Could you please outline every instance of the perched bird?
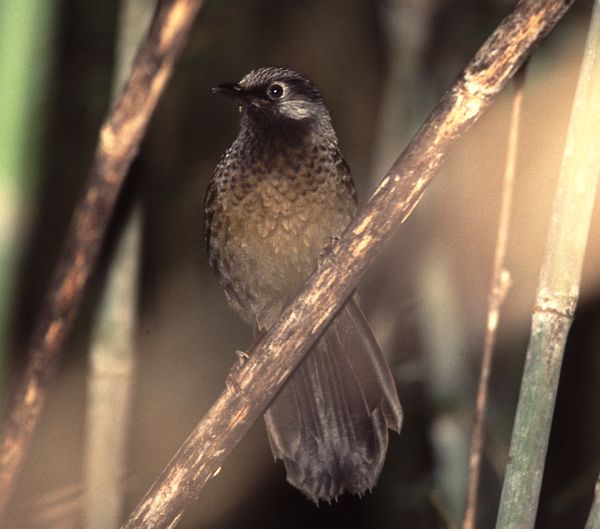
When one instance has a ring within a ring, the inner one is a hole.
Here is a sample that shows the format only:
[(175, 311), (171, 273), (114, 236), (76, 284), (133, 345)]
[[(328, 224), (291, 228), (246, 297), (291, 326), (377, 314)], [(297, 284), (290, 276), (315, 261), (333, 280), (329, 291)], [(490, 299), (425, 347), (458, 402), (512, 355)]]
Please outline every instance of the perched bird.
[[(340, 151), (329, 113), (319, 91), (313, 83), (290, 69), (267, 67), (251, 71), (240, 82), (219, 85), (212, 90), (232, 98), (239, 104), (241, 123), (238, 136), (217, 165), (205, 199), (205, 236), (210, 262), (223, 286), (229, 303), (238, 314), (258, 331), (267, 330), (317, 267), (319, 255), (333, 238), (340, 235), (357, 211), (356, 194), (349, 168)], [(399, 432), (402, 420), (402, 412), (391, 373), (353, 294), (334, 318), (264, 414), (273, 455), (285, 463), (288, 481), (314, 501), (330, 501), (345, 492), (361, 495), (374, 487), (383, 466), (388, 444), (388, 428)]]

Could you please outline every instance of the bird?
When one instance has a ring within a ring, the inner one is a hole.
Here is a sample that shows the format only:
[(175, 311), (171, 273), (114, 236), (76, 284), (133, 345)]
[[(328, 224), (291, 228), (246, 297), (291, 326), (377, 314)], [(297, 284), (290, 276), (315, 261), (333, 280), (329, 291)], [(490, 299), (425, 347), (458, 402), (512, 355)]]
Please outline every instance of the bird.
[[(340, 236), (357, 212), (357, 196), (349, 167), (340, 151), (330, 115), (319, 89), (309, 80), (291, 69), (278, 67), (263, 67), (247, 73), (239, 82), (220, 84), (212, 91), (234, 99), (241, 114), (239, 133), (216, 167), (205, 196), (205, 240), (209, 259), (232, 309), (258, 333), (267, 331), (317, 267), (323, 250)], [(283, 460), (288, 482), (317, 504), (321, 501), (330, 503), (344, 493), (361, 496), (373, 489), (383, 468), (388, 445), (388, 429), (401, 432), (402, 410), (392, 374), (358, 303), (357, 294), (353, 293), (329, 324), (274, 399), (264, 415), (271, 450), (275, 459)]]

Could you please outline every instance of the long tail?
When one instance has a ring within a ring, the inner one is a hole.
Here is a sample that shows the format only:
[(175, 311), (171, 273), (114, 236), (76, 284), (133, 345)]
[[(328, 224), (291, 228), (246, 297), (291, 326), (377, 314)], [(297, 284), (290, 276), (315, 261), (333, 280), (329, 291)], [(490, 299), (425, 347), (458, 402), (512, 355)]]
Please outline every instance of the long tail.
[(361, 310), (352, 297), (335, 318), (281, 391), (265, 414), (265, 419), (274, 458), (283, 460), (287, 471), (287, 480), (315, 502), (320, 500), (331, 501), (345, 491), (360, 495), (373, 488), (380, 474), (386, 455), (388, 440), (388, 428), (399, 433), (402, 421), (402, 411), (392, 376)]

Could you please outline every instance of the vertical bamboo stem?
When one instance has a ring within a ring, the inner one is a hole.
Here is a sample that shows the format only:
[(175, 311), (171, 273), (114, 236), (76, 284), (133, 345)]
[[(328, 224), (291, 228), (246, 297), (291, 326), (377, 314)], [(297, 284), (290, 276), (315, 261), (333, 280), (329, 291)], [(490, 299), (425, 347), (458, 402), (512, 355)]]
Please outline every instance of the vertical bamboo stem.
[(141, 227), (141, 211), (137, 206), (131, 213), (117, 249), (104, 294), (90, 356), (90, 371), (88, 381), (87, 433), (86, 442), (86, 529), (114, 529), (118, 527), (122, 517), (125, 457), (131, 395), (135, 362), (135, 349), (134, 340), (136, 316), (138, 267)]
[[(123, 486), (129, 417), (135, 362), (135, 331), (137, 311), (138, 276), (142, 226), (140, 205), (134, 205), (127, 217), (109, 269), (107, 281), (99, 309), (90, 356), (88, 385), (85, 481), (86, 488), (85, 520), (87, 529), (116, 529), (121, 520), (124, 497)], [(113, 100), (119, 94), (133, 63), (135, 54), (147, 31), (156, 5), (156, 0), (121, 0), (116, 63), (113, 84)]]
[(40, 168), (40, 142), (45, 126), (44, 106), (42, 102), (46, 96), (48, 71), (54, 57), (54, 46), (53, 37), (56, 18), (55, 14), (57, 3), (53, 0), (1, 0), (0, 5), (0, 401), (4, 398), (8, 381), (8, 346), (10, 331), (11, 308), (14, 303), (18, 256), (21, 252), (29, 225), (30, 208), (39, 178)]
[(496, 529), (530, 529), (534, 526), (553, 411), (564, 347), (578, 298), (581, 272), (600, 166), (600, 0), (596, 0), (572, 113), (554, 202), (547, 243), (532, 321), (531, 333), (511, 443), (507, 469), (503, 487)]

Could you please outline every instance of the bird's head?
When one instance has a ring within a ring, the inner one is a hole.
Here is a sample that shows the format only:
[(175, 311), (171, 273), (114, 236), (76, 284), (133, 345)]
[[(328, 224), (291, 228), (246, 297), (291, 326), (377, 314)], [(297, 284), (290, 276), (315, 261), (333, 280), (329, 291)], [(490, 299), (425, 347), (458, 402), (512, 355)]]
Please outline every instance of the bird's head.
[(239, 83), (226, 83), (213, 88), (213, 92), (222, 94), (232, 98), (238, 102), (241, 113), (254, 124), (266, 129), (294, 128), (301, 127), (305, 129), (315, 127), (319, 128), (324, 127), (331, 129), (329, 113), (317, 88), (313, 83), (296, 72), (285, 68), (265, 67), (252, 71), (244, 76)]

